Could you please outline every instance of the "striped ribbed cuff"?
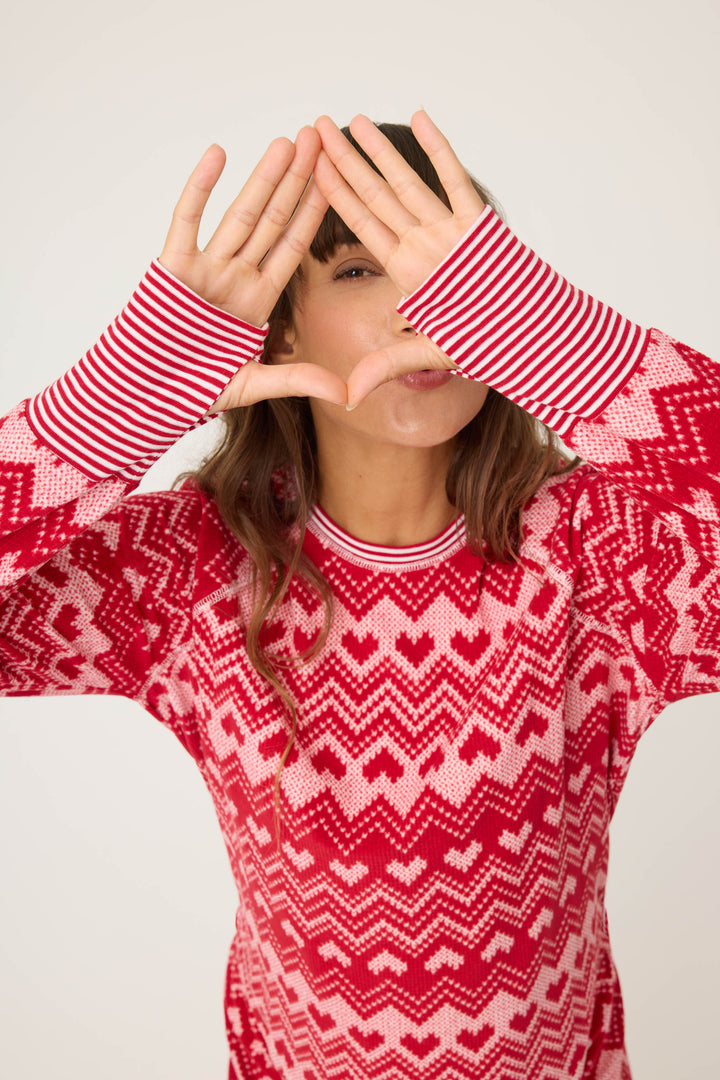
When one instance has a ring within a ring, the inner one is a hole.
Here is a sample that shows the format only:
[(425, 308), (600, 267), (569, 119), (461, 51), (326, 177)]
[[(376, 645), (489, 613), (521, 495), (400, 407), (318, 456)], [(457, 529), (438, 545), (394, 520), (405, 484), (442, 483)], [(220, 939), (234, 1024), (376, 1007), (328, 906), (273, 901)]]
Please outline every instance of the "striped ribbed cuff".
[(568, 283), (519, 240), (488, 206), (434, 273), (409, 297), (402, 300), (397, 309), (417, 330), (425, 334), (457, 363), (465, 374), (492, 386), (562, 435), (567, 434), (580, 418), (590, 419), (600, 414), (628, 380), (640, 361), (650, 336), (648, 332)]
[(258, 329), (204, 301), (155, 260), (123, 311), (77, 364), (28, 403), (28, 420), (38, 436), (57, 454), (94, 480), (117, 474), (137, 478), (185, 432), (209, 419), (204, 415), (242, 364), (259, 357), (268, 328)]

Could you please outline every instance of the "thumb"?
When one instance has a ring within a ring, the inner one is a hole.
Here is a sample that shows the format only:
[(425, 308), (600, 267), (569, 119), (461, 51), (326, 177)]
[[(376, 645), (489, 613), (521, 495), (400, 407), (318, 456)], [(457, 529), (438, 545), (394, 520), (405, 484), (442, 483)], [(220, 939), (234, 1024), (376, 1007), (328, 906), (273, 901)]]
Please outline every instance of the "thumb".
[(266, 399), (301, 396), (313, 397), (341, 405), (346, 403), (346, 385), (338, 375), (318, 365), (311, 363), (283, 364), (279, 365), (263, 364), (251, 361), (240, 368), (208, 412), (210, 415), (232, 408), (247, 406)]
[(347, 386), (348, 409), (353, 409), (359, 404), (377, 387), (402, 375), (429, 369), (457, 369), (455, 362), (428, 338), (421, 333), (385, 348), (369, 354), (356, 364), (348, 379)]

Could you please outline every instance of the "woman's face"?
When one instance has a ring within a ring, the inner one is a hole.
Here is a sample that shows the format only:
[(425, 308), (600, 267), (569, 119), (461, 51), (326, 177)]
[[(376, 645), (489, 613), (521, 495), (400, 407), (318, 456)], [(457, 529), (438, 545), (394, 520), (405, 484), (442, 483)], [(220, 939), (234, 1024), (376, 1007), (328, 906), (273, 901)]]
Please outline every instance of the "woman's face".
[[(402, 296), (373, 255), (360, 244), (338, 246), (325, 264), (308, 255), (303, 259), (293, 312), (293, 326), (286, 335), (291, 351), (274, 356), (276, 362), (310, 362), (329, 368), (346, 381), (356, 364), (370, 353), (415, 336), (415, 331), (396, 308)], [(337, 438), (344, 432), (366, 437), (375, 443), (421, 447), (437, 446), (453, 438), (481, 409), (487, 394), (487, 386), (447, 372), (435, 372), (429, 377), (395, 379), (379, 386), (353, 411), (318, 400), (310, 399), (318, 440)]]

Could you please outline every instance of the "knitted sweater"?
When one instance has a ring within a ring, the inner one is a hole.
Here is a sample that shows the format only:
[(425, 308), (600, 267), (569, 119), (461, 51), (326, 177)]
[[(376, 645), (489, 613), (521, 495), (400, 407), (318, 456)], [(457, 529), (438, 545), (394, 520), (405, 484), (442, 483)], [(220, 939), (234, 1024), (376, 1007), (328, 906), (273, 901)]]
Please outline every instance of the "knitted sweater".
[[(0, 514), (0, 686), (4, 694), (121, 694), (133, 699), (173, 731), (196, 761), (215, 803), (238, 889), (237, 931), (229, 959), (226, 996), (231, 1078), (487, 1080), (619, 1080), (630, 1076), (624, 1047), (622, 1002), (608, 939), (604, 905), (609, 823), (638, 739), (666, 703), (686, 695), (720, 690), (720, 423), (720, 368), (657, 331), (645, 332), (562, 280), (487, 209), (452, 253), (399, 310), (459, 363), (465, 375), (491, 384), (557, 429), (588, 464), (547, 481), (528, 506), (520, 562), (499, 563), (471, 553), (457, 524), (430, 542), (399, 549), (358, 542), (316, 507), (304, 548), (331, 586), (335, 607), (328, 642), (317, 657), (282, 674), (300, 712), (297, 736), (281, 777), (282, 843), (276, 844), (273, 785), (289, 731), (279, 699), (248, 662), (243, 644), (250, 607), (251, 562), (208, 498), (190, 484), (178, 491), (128, 495), (148, 466), (207, 410), (239, 365), (258, 356), (264, 333), (205, 303), (155, 263), (123, 312), (79, 364), (0, 422), (3, 492)], [(264, 641), (291, 656), (312, 640), (322, 621), (322, 605), (303, 580), (296, 579)]]

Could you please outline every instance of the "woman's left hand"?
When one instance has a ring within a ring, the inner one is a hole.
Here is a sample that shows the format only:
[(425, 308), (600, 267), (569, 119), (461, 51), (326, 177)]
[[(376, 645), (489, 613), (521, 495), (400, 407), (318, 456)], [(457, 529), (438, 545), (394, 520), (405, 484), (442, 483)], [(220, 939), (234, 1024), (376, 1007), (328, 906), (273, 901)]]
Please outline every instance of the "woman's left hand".
[[(313, 172), (318, 188), (359, 240), (376, 257), (404, 296), (412, 294), (445, 258), (480, 215), (485, 206), (447, 140), (423, 110), (412, 116), (411, 129), (433, 164), (451, 205), (450, 209), (427, 186), (382, 133), (366, 116), (358, 116), (349, 124), (352, 135), (382, 173), (382, 177), (361, 157), (328, 116), (319, 117), (315, 125), (323, 145)], [(422, 334), (362, 359), (348, 379), (348, 405), (353, 408), (377, 386), (405, 373), (430, 368), (456, 368), (454, 362)]]
[(384, 175), (378, 175), (353, 147), (329, 117), (320, 117), (315, 125), (324, 146), (315, 165), (314, 175), (319, 188), (347, 225), (380, 262), (405, 297), (410, 295), (449, 253), (482, 212), (484, 204), (447, 140), (424, 111), (418, 111), (410, 119), (413, 133), (431, 161), (451, 204), (450, 209), (427, 186), (382, 133), (366, 116), (358, 115), (350, 124), (351, 134)]

